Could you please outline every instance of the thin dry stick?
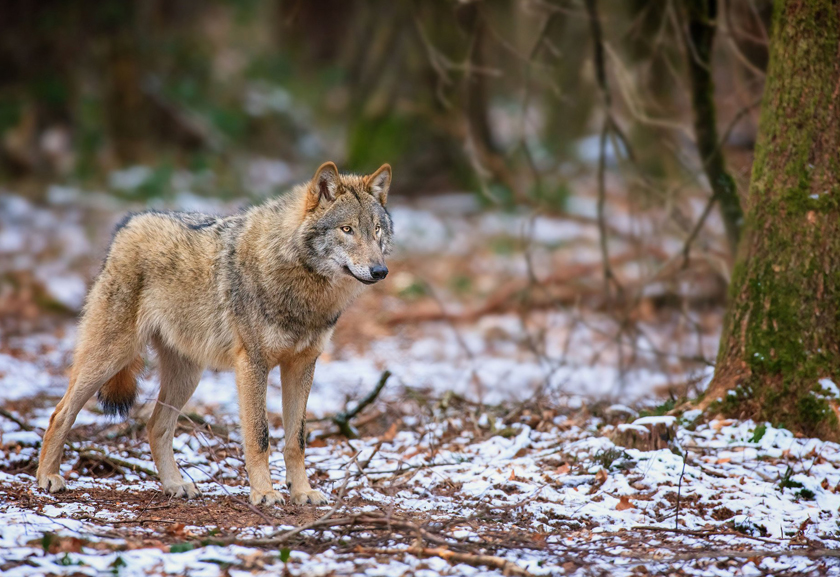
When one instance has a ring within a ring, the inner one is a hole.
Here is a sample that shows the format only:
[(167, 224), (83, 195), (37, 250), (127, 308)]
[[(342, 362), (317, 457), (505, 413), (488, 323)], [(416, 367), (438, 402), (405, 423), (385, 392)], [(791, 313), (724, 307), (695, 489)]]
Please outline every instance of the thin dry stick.
[(704, 225), (716, 202), (718, 197), (712, 193), (700, 217), (692, 229), (683, 246), (682, 252), (683, 258), (683, 263), (682, 268), (684, 269), (688, 268), (691, 246)]
[(684, 450), (682, 469), (678, 484), (678, 489), (676, 505), (675, 525), (675, 529), (679, 529), (679, 518), (681, 499), (681, 486), (685, 471), (686, 464), (688, 452), (687, 450)]

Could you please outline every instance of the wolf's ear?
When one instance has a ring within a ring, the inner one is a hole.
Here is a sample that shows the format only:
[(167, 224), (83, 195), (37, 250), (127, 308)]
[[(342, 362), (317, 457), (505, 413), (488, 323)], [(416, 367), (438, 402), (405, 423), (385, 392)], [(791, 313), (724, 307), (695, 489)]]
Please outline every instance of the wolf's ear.
[(326, 203), (334, 201), (337, 194), (339, 179), (338, 169), (333, 162), (326, 162), (318, 168), (310, 184), (306, 207), (307, 212), (315, 209), (322, 201)]
[(377, 171), (365, 178), (365, 184), (368, 191), (384, 206), (386, 203), (392, 176), (391, 168), (389, 164), (383, 164)]

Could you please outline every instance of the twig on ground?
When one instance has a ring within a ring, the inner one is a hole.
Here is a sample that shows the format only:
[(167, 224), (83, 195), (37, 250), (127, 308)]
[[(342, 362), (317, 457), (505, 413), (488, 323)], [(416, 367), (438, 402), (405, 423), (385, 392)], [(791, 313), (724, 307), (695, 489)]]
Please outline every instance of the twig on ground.
[(720, 536), (735, 537), (765, 542), (770, 544), (783, 545), (782, 541), (764, 537), (758, 537), (741, 533), (731, 530), (707, 530), (673, 529), (668, 527), (664, 527), (645, 525), (639, 525), (631, 527), (632, 530), (639, 530), (657, 532), (665, 532), (691, 536), (701, 537)]
[(374, 389), (355, 406), (352, 410), (339, 413), (332, 417), (331, 421), (337, 426), (342, 434), (349, 439), (356, 439), (359, 437), (358, 433), (351, 424), (350, 421), (366, 407), (375, 401), (378, 396), (392, 374), (389, 370), (385, 370), (380, 377), (379, 381)]
[(360, 547), (356, 549), (359, 553), (374, 555), (394, 555), (409, 554), (421, 557), (439, 557), (451, 563), (461, 563), (476, 567), (488, 567), (501, 570), (504, 575), (529, 576), (530, 573), (518, 565), (501, 557), (468, 553), (461, 553), (442, 548), (409, 547), (405, 549), (397, 548), (368, 548)]
[(377, 530), (396, 531), (405, 531), (416, 535), (426, 541), (440, 545), (449, 546), (456, 544), (457, 540), (448, 540), (432, 533), (420, 526), (409, 521), (380, 514), (359, 514), (336, 518), (330, 518), (334, 511), (329, 518), (326, 514), (317, 520), (279, 535), (262, 538), (248, 539), (232, 538), (220, 541), (224, 543), (234, 543), (244, 546), (275, 546), (285, 543), (292, 537), (305, 530), (334, 530), (343, 526), (347, 531), (368, 532)]
[(682, 553), (677, 553), (669, 557), (663, 557), (659, 555), (643, 555), (639, 560), (676, 561), (722, 558), (735, 558), (746, 559), (757, 558), (802, 557), (814, 559), (819, 559), (825, 557), (840, 557), (840, 549), (803, 549), (789, 550), (714, 550), (694, 551)]

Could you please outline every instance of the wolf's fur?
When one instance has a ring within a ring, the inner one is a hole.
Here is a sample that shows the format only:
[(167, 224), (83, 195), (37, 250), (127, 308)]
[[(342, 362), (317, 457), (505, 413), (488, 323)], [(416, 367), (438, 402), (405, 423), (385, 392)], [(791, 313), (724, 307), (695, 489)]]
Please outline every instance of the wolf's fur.
[(336, 321), (363, 286), (385, 277), (384, 257), (389, 251), (393, 225), (385, 207), (391, 176), (388, 164), (370, 176), (340, 175), (332, 162), (321, 165), (312, 181), (243, 214), (224, 218), (201, 214), (149, 212), (129, 216), (118, 227), (101, 272), (88, 295), (80, 324), (69, 388), (52, 415), (43, 443), (37, 475), (38, 486), (53, 493), (66, 488), (59, 467), (65, 439), (80, 409), (96, 391), (106, 412), (127, 415), (136, 395), (136, 376), (142, 367), (141, 354), (148, 342), (158, 351), (161, 389), (148, 426), (151, 449), (165, 493), (192, 498), (198, 493), (194, 485), (183, 480), (174, 459), (172, 441), (178, 414), (194, 391), (204, 368), (235, 369), (247, 470), (251, 486), (251, 503), (283, 503), (268, 474), (269, 437), (266, 410), (267, 374), (277, 364), (281, 372), (287, 482), (294, 503), (324, 503), (324, 495), (310, 487), (304, 469), (305, 411), (316, 360), (331, 336)]

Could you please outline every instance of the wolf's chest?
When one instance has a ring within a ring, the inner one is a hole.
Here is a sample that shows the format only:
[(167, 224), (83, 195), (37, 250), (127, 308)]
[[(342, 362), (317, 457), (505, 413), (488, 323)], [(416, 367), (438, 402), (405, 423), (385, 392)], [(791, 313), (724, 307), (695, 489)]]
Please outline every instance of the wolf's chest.
[(323, 350), (333, 333), (334, 324), (327, 326), (323, 325), (319, 326), (298, 327), (293, 331), (279, 327), (270, 328), (264, 331), (264, 341), (268, 349), (281, 356), (288, 354), (296, 354), (309, 349)]

